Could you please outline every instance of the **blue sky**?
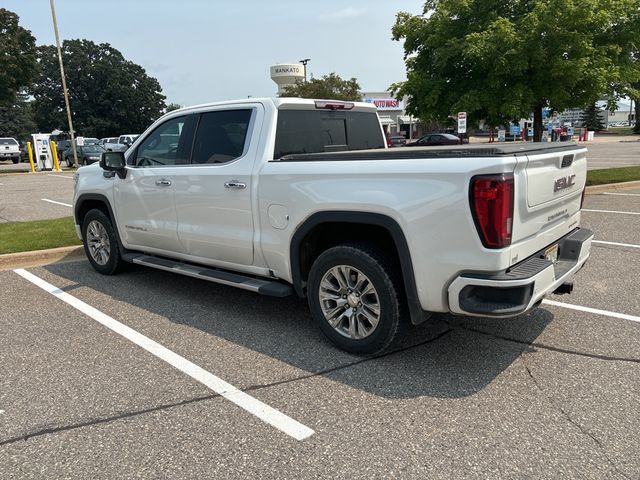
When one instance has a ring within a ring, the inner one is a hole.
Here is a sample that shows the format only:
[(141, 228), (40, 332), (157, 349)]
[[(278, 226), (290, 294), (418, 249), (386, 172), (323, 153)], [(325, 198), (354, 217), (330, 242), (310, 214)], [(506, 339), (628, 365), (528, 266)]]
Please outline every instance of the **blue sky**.
[[(398, 11), (421, 13), (424, 1), (334, 0), (317, 1), (273, 0), (268, 1), (248, 0), (55, 0), (61, 39), (86, 38), (98, 43), (109, 43), (160, 81), (167, 101), (186, 105), (251, 96), (275, 96), (277, 86), (269, 79), (269, 65), (276, 63), (288, 63), (311, 57), (307, 71), (318, 77), (334, 71), (344, 78), (356, 77), (364, 91), (384, 91), (391, 83), (405, 79), (402, 44), (391, 40), (391, 29)], [(39, 44), (55, 44), (49, 0), (3, 0), (1, 6), (20, 15), (20, 24), (31, 31)]]

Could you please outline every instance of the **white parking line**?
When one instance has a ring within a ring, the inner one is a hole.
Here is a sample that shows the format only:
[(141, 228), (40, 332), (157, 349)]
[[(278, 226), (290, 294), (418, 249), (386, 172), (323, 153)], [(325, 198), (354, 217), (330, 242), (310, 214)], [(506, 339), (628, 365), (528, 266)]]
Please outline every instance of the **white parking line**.
[(640, 194), (628, 193), (622, 193), (606, 192), (601, 193), (604, 195), (608, 195), (627, 196), (640, 196)]
[(587, 307), (554, 301), (545, 299), (543, 302), (545, 304), (580, 311), (602, 315), (615, 318), (627, 320), (640, 323), (640, 317), (621, 313), (614, 312)]
[(639, 215), (640, 215), (640, 212), (636, 212), (618, 211), (598, 210), (592, 209), (583, 209), (580, 211), (586, 212), (607, 213), (618, 214)]
[(65, 203), (52, 200), (43, 198), (40, 200), (54, 204), (60, 205), (68, 207), (72, 207), (72, 205), (70, 204)]
[(15, 273), (73, 307), (114, 332), (118, 334), (154, 355), (248, 412), (297, 440), (303, 440), (314, 434), (313, 430), (249, 395), (202, 368), (147, 337), (78, 299), (72, 296), (33, 274), (23, 269), (15, 269)]
[(48, 176), (62, 178), (72, 179), (75, 177), (68, 175), (50, 174), (46, 175)]
[(640, 248), (640, 245), (632, 244), (620, 243), (614, 242), (602, 241), (592, 240), (592, 243), (596, 244), (600, 244), (618, 246), (634, 248)]

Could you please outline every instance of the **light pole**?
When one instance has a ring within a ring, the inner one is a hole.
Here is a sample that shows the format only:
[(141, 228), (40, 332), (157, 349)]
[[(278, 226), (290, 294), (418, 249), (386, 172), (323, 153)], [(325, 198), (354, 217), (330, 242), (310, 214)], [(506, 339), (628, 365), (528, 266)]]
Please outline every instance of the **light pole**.
[(57, 24), (57, 19), (55, 11), (54, 0), (50, 0), (50, 3), (52, 15), (54, 30), (56, 41), (63, 90), (69, 127), (69, 131), (71, 138), (71, 145), (74, 161), (74, 166), (77, 167), (78, 165), (75, 138), (75, 133), (73, 128), (71, 112), (64, 70), (58, 29)]
[(303, 65), (304, 69), (304, 78), (305, 84), (307, 81), (307, 70), (306, 68), (307, 64), (310, 60), (310, 58), (306, 58), (306, 59), (299, 60), (299, 64), (300, 63)]

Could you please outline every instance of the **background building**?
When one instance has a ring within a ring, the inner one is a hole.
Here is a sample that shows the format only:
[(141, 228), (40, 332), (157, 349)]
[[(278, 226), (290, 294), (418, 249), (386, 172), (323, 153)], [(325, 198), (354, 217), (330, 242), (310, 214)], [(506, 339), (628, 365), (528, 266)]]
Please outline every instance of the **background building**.
[(418, 137), (422, 132), (421, 127), (416, 119), (406, 114), (405, 109), (407, 99), (397, 100), (388, 92), (362, 92), (363, 101), (374, 104), (377, 108), (383, 129), (390, 135), (402, 135), (408, 139), (413, 139)]

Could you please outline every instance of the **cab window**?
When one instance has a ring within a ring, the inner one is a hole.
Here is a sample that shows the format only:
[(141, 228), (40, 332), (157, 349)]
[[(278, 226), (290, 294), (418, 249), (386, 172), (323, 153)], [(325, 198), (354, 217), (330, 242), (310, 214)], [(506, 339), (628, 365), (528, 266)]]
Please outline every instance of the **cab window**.
[(179, 165), (185, 165), (190, 163), (194, 124), (195, 120), (193, 116), (183, 116), (170, 119), (160, 125), (148, 136), (144, 140), (137, 148), (131, 163), (138, 167), (149, 167)]

